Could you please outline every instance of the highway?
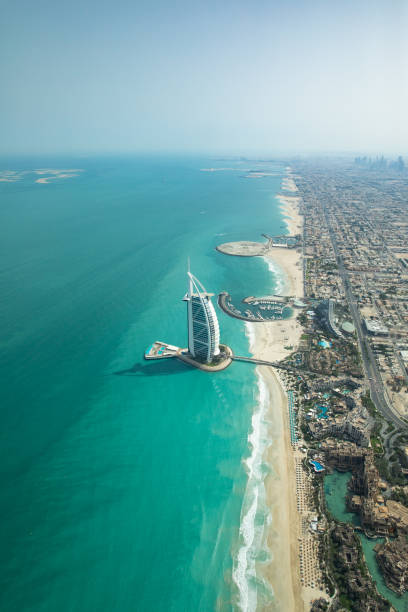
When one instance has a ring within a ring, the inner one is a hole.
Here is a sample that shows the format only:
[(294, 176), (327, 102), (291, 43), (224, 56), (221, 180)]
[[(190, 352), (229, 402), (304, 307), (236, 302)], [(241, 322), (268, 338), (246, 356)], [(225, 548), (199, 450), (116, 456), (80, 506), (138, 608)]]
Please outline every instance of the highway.
[(348, 273), (343, 264), (342, 258), (339, 251), (335, 235), (330, 223), (326, 209), (324, 208), (324, 213), (338, 267), (339, 274), (341, 278), (346, 298), (349, 308), (356, 330), (365, 372), (369, 385), (371, 398), (378, 411), (388, 420), (392, 422), (400, 428), (404, 429), (408, 426), (393, 409), (385, 397), (382, 379), (374, 355), (366, 338), (366, 334), (363, 328), (357, 302), (350, 288), (350, 283), (348, 277)]

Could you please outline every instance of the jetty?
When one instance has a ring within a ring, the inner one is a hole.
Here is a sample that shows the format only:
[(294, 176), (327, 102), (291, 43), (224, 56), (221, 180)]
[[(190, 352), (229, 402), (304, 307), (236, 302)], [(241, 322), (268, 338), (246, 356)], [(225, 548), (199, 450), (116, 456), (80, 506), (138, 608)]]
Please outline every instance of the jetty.
[(224, 312), (230, 316), (244, 321), (253, 322), (267, 322), (279, 320), (288, 319), (294, 315), (291, 311), (291, 298), (279, 296), (275, 297), (263, 298), (248, 297), (241, 300), (246, 306), (246, 310), (240, 310), (232, 303), (230, 294), (226, 292), (221, 292), (218, 297), (218, 305)]
[(295, 365), (283, 362), (269, 361), (251, 357), (235, 355), (232, 356), (232, 360), (237, 361), (252, 363), (256, 365), (262, 365), (272, 367), (278, 369), (287, 371), (301, 375), (304, 374), (308, 374), (315, 375), (316, 373)]

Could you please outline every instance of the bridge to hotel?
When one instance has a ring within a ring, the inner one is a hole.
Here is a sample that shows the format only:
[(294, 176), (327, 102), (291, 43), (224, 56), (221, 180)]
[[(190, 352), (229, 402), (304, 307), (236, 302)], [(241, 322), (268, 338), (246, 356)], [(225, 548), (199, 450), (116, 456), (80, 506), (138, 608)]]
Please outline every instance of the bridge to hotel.
[(280, 362), (275, 362), (263, 360), (260, 359), (243, 356), (239, 356), (234, 354), (232, 357), (233, 360), (249, 362), (261, 365), (265, 365), (275, 367), (280, 367), (284, 369), (288, 368), (283, 364), (278, 363)]
[(280, 362), (276, 362), (264, 360), (244, 356), (234, 355), (230, 358), (233, 360), (252, 363), (259, 365), (263, 365), (277, 368), (279, 369), (297, 373), (300, 374), (304, 373), (313, 374), (317, 373), (303, 369), (298, 366), (293, 365)]

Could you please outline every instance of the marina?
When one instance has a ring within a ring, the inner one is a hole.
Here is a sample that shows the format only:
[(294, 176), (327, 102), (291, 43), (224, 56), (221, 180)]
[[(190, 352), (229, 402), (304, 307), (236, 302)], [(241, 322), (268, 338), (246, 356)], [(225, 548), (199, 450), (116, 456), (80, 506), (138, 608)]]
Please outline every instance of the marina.
[(231, 296), (226, 292), (221, 292), (218, 297), (218, 304), (225, 313), (232, 317), (246, 321), (253, 322), (265, 322), (277, 320), (285, 320), (293, 317), (293, 309), (281, 300), (273, 298), (245, 298), (241, 301), (246, 305), (242, 309), (238, 309), (236, 305), (232, 302)]

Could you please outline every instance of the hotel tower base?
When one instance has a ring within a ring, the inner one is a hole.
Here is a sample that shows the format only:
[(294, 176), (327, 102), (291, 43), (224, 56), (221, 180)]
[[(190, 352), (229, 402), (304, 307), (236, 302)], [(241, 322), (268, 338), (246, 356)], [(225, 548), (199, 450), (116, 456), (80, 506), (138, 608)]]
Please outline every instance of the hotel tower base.
[(225, 353), (225, 357), (217, 362), (212, 364), (207, 363), (203, 363), (194, 359), (189, 353), (187, 349), (179, 349), (177, 352), (176, 357), (182, 361), (203, 371), (209, 372), (213, 372), (220, 371), (225, 369), (232, 363), (233, 353), (230, 347), (226, 345), (220, 345), (221, 351)]

